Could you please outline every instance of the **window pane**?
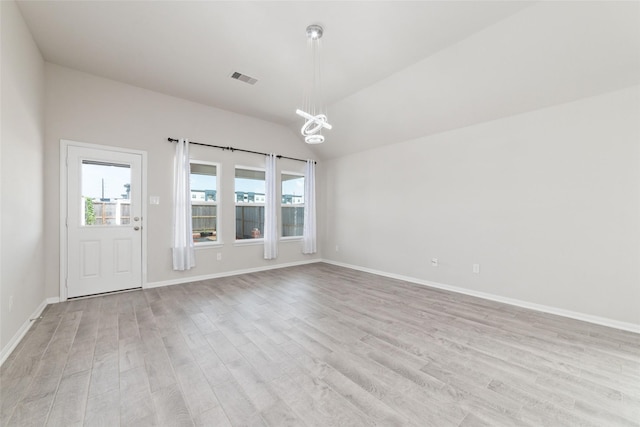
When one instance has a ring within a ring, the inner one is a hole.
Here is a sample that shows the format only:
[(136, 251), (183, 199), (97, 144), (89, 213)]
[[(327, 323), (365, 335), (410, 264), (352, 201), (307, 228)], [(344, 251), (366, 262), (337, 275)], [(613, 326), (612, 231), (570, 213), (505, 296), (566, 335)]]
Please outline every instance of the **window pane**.
[(303, 236), (304, 212), (304, 197), (304, 176), (282, 173), (282, 180), (282, 237), (295, 236)]
[(82, 193), (81, 208), (84, 213), (81, 217), (84, 226), (103, 225), (130, 225), (130, 193), (131, 171), (129, 165), (83, 160), (81, 172), (82, 180)]
[(265, 179), (265, 171), (259, 171), (240, 169), (236, 169), (235, 176), (235, 183), (236, 203), (265, 203), (265, 194), (266, 190)]
[(264, 206), (236, 206), (236, 239), (239, 240), (243, 239), (262, 238), (262, 234), (264, 229)]
[(284, 174), (282, 174), (282, 204), (304, 204), (304, 176)]
[(190, 163), (190, 181), (192, 212), (192, 219), (193, 239), (195, 243), (213, 242), (217, 241), (217, 166), (208, 164), (196, 163)]
[(192, 202), (213, 202), (217, 201), (217, 169), (215, 165), (197, 164), (192, 162), (191, 166), (190, 181), (191, 194)]
[(292, 206), (282, 206), (282, 237), (293, 236), (303, 236), (304, 214), (304, 207)]
[[(236, 217), (236, 240), (262, 238), (264, 231), (264, 214), (265, 192), (266, 188), (265, 181), (265, 172), (245, 169), (236, 169), (235, 173)], [(247, 206), (242, 204), (255, 204), (263, 206)]]
[(194, 242), (206, 242), (217, 241), (217, 205), (208, 205), (204, 204), (202, 205), (192, 205), (192, 216), (193, 236)]

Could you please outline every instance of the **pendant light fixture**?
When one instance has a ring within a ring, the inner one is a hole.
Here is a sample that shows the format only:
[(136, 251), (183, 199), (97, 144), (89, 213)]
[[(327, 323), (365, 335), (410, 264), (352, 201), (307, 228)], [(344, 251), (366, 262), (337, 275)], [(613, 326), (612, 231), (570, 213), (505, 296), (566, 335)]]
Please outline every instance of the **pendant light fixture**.
[(324, 137), (321, 132), (324, 128), (329, 130), (333, 127), (328, 123), (326, 114), (322, 110), (320, 68), (319, 60), (320, 52), (320, 40), (323, 34), (323, 28), (319, 25), (314, 24), (307, 27), (306, 31), (308, 43), (312, 58), (312, 75), (305, 103), (305, 111), (297, 109), (295, 113), (306, 120), (301, 129), (301, 133), (304, 137), (307, 144), (318, 144), (324, 142)]

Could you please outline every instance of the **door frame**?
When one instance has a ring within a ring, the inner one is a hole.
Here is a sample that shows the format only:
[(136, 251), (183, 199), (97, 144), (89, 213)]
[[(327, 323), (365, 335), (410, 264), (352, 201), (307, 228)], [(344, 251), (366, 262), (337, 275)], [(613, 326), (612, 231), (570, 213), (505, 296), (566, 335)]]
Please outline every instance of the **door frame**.
[(141, 232), (142, 246), (142, 255), (141, 259), (142, 275), (142, 280), (141, 287), (145, 289), (147, 282), (147, 202), (147, 152), (143, 151), (113, 146), (101, 145), (62, 139), (60, 141), (60, 161), (59, 165), (60, 175), (59, 197), (60, 209), (59, 238), (60, 242), (60, 272), (59, 281), (60, 303), (67, 300), (68, 261), (67, 220), (67, 212), (68, 202), (67, 187), (68, 181), (67, 176), (68, 172), (67, 159), (68, 147), (73, 146), (85, 148), (119, 152), (123, 153), (140, 155), (142, 160), (141, 171), (141, 180), (142, 184), (141, 193), (141, 213), (143, 220), (143, 224)]

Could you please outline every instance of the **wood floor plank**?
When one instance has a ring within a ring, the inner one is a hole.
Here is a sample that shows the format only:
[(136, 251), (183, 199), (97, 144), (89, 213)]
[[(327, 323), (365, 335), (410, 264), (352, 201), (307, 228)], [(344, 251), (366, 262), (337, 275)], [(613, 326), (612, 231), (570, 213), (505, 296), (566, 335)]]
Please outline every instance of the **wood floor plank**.
[(227, 339), (223, 333), (219, 331), (216, 331), (207, 335), (206, 338), (211, 347), (215, 352), (219, 358), (223, 363), (230, 363), (238, 359), (242, 358), (242, 356), (237, 350), (233, 344)]
[(300, 372), (291, 375), (292, 380), (305, 395), (310, 397), (313, 404), (321, 415), (329, 420), (330, 425), (348, 425), (352, 426), (373, 424), (368, 414), (359, 411), (357, 407), (353, 406), (349, 400), (345, 399), (328, 385), (325, 381), (312, 377), (305, 372)]
[(56, 393), (55, 399), (47, 420), (47, 426), (57, 426), (77, 424), (81, 424), (84, 418), (89, 386), (90, 376), (90, 369), (85, 371), (73, 372), (62, 378)]
[(128, 370), (120, 374), (120, 392), (121, 400), (135, 400), (139, 398), (150, 394), (150, 388), (146, 371), (143, 367), (137, 367)]
[(119, 377), (120, 415), (120, 422), (121, 426), (156, 425), (160, 423), (151, 393), (148, 377), (144, 366), (138, 366), (120, 373)]
[(29, 332), (23, 339), (2, 366), (1, 371), (2, 379), (6, 379), (17, 378), (34, 374), (39, 362), (59, 325), (63, 318), (61, 315), (56, 315), (50, 310), (46, 309), (44, 313), (51, 312), (50, 316), (36, 321)]
[(341, 352), (325, 356), (323, 360), (366, 390), (373, 390), (377, 397), (389, 406), (395, 404), (396, 411), (410, 418), (421, 418), (432, 425), (456, 425), (468, 414), (460, 409), (456, 398), (442, 391), (438, 393), (438, 389), (422, 387), (381, 365), (357, 355)]
[(212, 387), (215, 393), (224, 410), (232, 426), (266, 426), (259, 412), (242, 390), (242, 388), (233, 380)]
[(185, 400), (190, 412), (193, 417), (197, 417), (205, 413), (210, 410), (220, 406), (211, 386), (202, 372), (197, 363), (185, 364), (175, 367), (175, 372), (177, 377)]
[(194, 424), (198, 427), (208, 427), (212, 426), (221, 427), (232, 427), (230, 422), (221, 406), (216, 407), (211, 409), (198, 415), (193, 417)]
[(45, 425), (51, 407), (56, 396), (56, 392), (64, 371), (71, 346), (81, 318), (83, 313), (74, 311), (70, 313), (65, 312), (61, 321), (42, 356), (42, 358), (38, 363), (38, 368), (27, 390), (21, 399), (16, 405), (8, 425)]
[(84, 426), (89, 427), (108, 427), (120, 425), (120, 397), (119, 390), (116, 389), (102, 394), (93, 395), (88, 398), (84, 418)]
[(365, 414), (372, 418), (377, 425), (392, 426), (401, 426), (410, 424), (408, 419), (401, 416), (381, 401), (377, 399), (343, 375), (333, 369), (330, 370), (322, 377), (323, 381), (355, 407)]
[(162, 337), (153, 318), (151, 310), (147, 309), (136, 311), (137, 320), (142, 343), (142, 348), (145, 367), (149, 381), (151, 392), (167, 387), (176, 383), (176, 380), (168, 354)]
[(207, 345), (193, 351), (194, 358), (210, 386), (215, 386), (231, 380), (231, 376), (225, 364), (220, 359), (211, 346)]
[(62, 356), (66, 360), (70, 349), (72, 345), (83, 314), (82, 312), (73, 311), (65, 313), (60, 323), (46, 349), (41, 359), (58, 359)]
[(162, 420), (158, 420), (158, 417), (151, 394), (145, 394), (134, 400), (120, 398), (120, 427), (142, 427), (161, 426), (163, 425)]
[(279, 349), (277, 343), (272, 340), (263, 333), (257, 329), (256, 330), (245, 333), (248, 339), (270, 360), (276, 362), (280, 362), (285, 360), (287, 356), (283, 351)]
[(175, 367), (184, 364), (189, 364), (194, 362), (194, 358), (185, 341), (183, 336), (180, 334), (172, 334), (163, 338), (164, 345), (172, 365)]
[(152, 396), (158, 420), (162, 420), (160, 424), (168, 426), (185, 427), (194, 426), (192, 419), (181, 392), (177, 385), (170, 385), (170, 386), (160, 389), (152, 393)]
[(191, 315), (190, 317), (201, 333), (204, 335), (217, 331), (218, 329), (209, 319), (206, 314), (201, 312), (197, 313)]
[(101, 353), (96, 352), (94, 358), (93, 367), (91, 371), (90, 388), (89, 390), (90, 396), (96, 396), (119, 389), (120, 381), (120, 373), (118, 365), (118, 355), (117, 351)]
[(267, 425), (275, 427), (303, 427), (307, 425), (295, 414), (291, 408), (290, 408), (279, 399), (277, 402), (261, 412), (261, 416), (265, 421)]
[(21, 427), (26, 426), (41, 426), (45, 425), (47, 416), (51, 407), (51, 405), (55, 397), (55, 392), (50, 392), (48, 393), (40, 393), (36, 395), (28, 395), (22, 399), (15, 409), (11, 417), (5, 425), (8, 427), (11, 426)]
[(145, 354), (144, 347), (141, 337), (137, 336), (128, 336), (119, 340), (119, 368), (121, 372), (144, 366), (145, 362)]
[(33, 379), (32, 375), (26, 375), (15, 378), (11, 378), (3, 379), (0, 385), (0, 426), (8, 425), (9, 420), (13, 414), (17, 404), (21, 401), (24, 395), (30, 386)]
[(92, 366), (94, 357), (97, 334), (97, 327), (95, 332), (94, 332), (92, 337), (79, 340), (77, 334), (70, 350), (64, 374), (69, 375), (78, 372), (90, 370)]
[(289, 372), (289, 362), (286, 358), (281, 360), (276, 361), (270, 360), (268, 356), (264, 353), (254, 344), (251, 342), (237, 348), (238, 352), (247, 360), (264, 381), (269, 382), (281, 375)]
[(0, 369), (0, 426), (84, 425), (89, 426), (343, 426), (371, 425), (388, 426), (640, 426), (640, 334), (627, 332), (326, 264), (318, 263), (132, 292), (119, 293), (49, 305)]
[(264, 380), (261, 373), (256, 370), (244, 359), (237, 359), (228, 364), (227, 367), (231, 374), (258, 412), (260, 412), (274, 405), (278, 400), (277, 396), (273, 393), (269, 386)]

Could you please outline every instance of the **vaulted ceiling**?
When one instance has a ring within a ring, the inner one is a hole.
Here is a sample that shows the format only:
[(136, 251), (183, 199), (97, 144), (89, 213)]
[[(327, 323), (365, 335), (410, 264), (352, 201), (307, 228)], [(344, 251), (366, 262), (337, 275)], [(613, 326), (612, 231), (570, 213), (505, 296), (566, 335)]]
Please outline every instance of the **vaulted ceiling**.
[[(303, 103), (303, 93), (309, 78), (309, 60), (305, 28), (313, 22), (324, 26), (321, 63), (324, 96), (333, 130), (325, 132), (326, 142), (313, 148), (320, 158), (332, 158), (362, 150), (487, 121), (640, 84), (640, 2), (370, 1), (298, 1), (292, 2), (196, 1), (19, 1), (19, 7), (46, 61), (163, 93), (289, 126), (296, 133), (302, 121), (294, 113)], [(252, 86), (229, 77), (235, 70), (259, 80)]]

